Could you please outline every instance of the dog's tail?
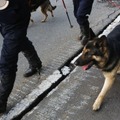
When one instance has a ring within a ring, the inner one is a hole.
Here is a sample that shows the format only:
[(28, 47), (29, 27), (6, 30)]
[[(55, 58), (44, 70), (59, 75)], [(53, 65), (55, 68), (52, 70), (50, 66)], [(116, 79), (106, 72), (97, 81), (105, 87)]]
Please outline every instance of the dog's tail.
[(55, 10), (57, 6), (52, 6), (52, 10)]

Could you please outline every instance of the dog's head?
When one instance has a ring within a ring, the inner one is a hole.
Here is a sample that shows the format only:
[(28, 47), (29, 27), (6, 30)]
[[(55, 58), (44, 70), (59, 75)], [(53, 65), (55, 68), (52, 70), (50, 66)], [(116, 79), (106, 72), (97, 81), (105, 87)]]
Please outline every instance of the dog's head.
[(103, 35), (102, 37), (98, 38), (96, 38), (90, 41), (85, 45), (79, 58), (75, 61), (75, 65), (80, 66), (82, 66), (83, 69), (86, 70), (92, 67), (93, 64), (94, 66), (94, 63), (97, 67), (102, 69), (102, 67), (103, 69), (108, 60), (109, 53), (107, 45), (107, 40), (106, 36)]

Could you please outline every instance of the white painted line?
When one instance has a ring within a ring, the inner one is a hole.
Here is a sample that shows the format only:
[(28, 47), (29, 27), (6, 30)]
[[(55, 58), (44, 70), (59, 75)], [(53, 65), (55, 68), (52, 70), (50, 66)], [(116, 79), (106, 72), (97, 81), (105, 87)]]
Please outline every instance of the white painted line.
[(103, 35), (106, 35), (107, 36), (116, 26), (120, 24), (120, 14), (108, 27), (104, 30), (102, 34), (99, 35), (99, 37)]
[(71, 64), (74, 64), (77, 59), (83, 54), (81, 53), (71, 61)]

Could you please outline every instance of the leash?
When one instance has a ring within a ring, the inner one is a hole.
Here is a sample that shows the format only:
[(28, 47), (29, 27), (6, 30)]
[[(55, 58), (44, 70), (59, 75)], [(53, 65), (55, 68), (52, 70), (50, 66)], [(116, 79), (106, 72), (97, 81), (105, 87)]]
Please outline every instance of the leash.
[(67, 9), (66, 5), (64, 1), (65, 0), (62, 0), (63, 5), (65, 9), (68, 20), (71, 28), (73, 28), (73, 24), (72, 26), (71, 22)]
[[(63, 6), (65, 10), (67, 16), (70, 26), (70, 28), (73, 28), (73, 24), (72, 26), (71, 22), (67, 9), (66, 5), (64, 1), (65, 0), (62, 0)], [(55, 1), (57, 2), (58, 0)]]

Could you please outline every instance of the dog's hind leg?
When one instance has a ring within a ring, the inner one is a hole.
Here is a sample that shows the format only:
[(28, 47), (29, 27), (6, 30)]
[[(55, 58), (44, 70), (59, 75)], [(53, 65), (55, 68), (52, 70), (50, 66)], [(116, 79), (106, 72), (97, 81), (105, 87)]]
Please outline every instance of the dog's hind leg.
[(46, 21), (48, 17), (47, 11), (45, 9), (41, 9), (41, 11), (44, 15), (44, 19), (40, 22), (46, 22)]
[(48, 10), (51, 14), (52, 17), (54, 17), (52, 6), (49, 6)]
[(105, 78), (105, 81), (102, 89), (98, 96), (93, 105), (93, 109), (94, 111), (99, 110), (100, 107), (106, 94), (112, 86), (114, 82), (116, 75), (117, 74), (113, 74), (117, 72), (115, 71), (111, 72), (113, 73), (109, 72), (105, 72), (103, 73)]
[(53, 17), (54, 17), (53, 11), (51, 10), (50, 10), (52, 18)]

